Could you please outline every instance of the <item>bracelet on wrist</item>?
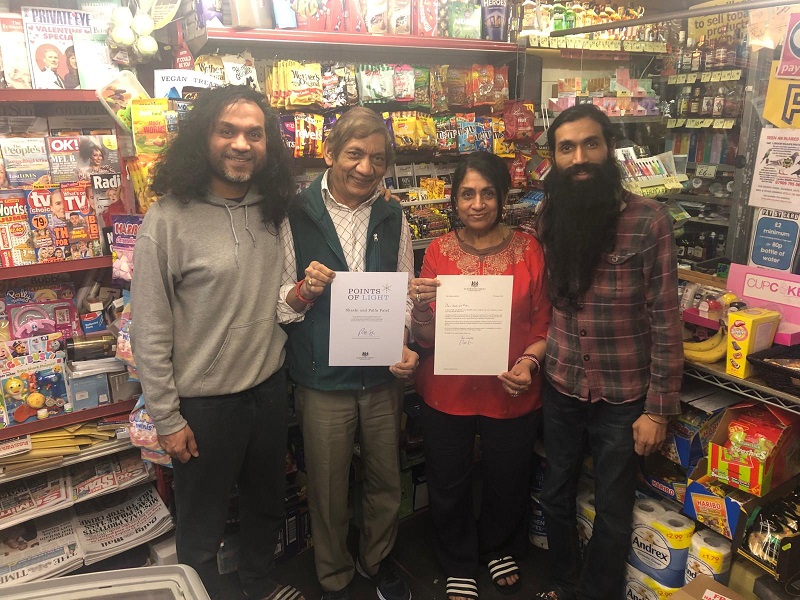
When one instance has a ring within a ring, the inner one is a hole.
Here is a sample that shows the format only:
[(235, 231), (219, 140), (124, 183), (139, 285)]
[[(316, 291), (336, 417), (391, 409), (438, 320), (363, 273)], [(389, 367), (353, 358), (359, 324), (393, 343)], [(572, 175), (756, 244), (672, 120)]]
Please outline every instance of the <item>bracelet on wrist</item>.
[(533, 362), (536, 367), (532, 374), (538, 373), (541, 369), (541, 364), (539, 360), (535, 355), (531, 354), (522, 354), (515, 362), (515, 366), (521, 362), (525, 360), (529, 360)]
[(414, 314), (414, 310), (412, 308), (411, 315), (411, 322), (417, 325), (422, 326), (428, 325), (433, 322), (435, 315), (433, 310), (429, 308), (428, 312), (430, 313), (430, 317), (426, 320), (421, 320), (416, 318)]
[(297, 298), (306, 305), (310, 306), (314, 304), (315, 300), (307, 298), (302, 295), (301, 289), (306, 280), (304, 279), (296, 283), (295, 289), (295, 293)]
[(651, 421), (660, 425), (668, 425), (669, 421), (669, 417), (663, 417), (667, 420), (659, 420), (655, 418), (649, 413), (644, 413)]

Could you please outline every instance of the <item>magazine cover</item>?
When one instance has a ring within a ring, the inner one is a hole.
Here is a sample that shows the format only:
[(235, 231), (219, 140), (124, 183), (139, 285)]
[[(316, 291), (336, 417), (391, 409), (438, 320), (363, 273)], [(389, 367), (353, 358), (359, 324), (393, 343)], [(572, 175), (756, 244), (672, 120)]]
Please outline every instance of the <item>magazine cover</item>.
[(81, 259), (100, 255), (100, 232), (94, 205), (91, 195), (91, 184), (87, 181), (68, 184), (62, 184), (61, 189), (64, 200), (69, 245), (69, 249), (65, 258)]
[[(23, 137), (43, 137), (48, 135), (47, 118), (37, 113), (40, 105), (29, 102), (1, 102), (0, 107), (0, 138)], [(2, 175), (0, 175), (0, 187), (2, 187)]]
[(81, 11), (49, 8), (21, 7), (21, 13), (30, 62), (30, 68), (33, 80), (33, 87), (37, 89), (77, 89), (80, 85), (72, 37), (74, 33), (93, 33), (90, 13)]
[(92, 136), (80, 136), (78, 152), (79, 179), (88, 181), (92, 174), (104, 173), (111, 174), (120, 172), (120, 165), (117, 139), (115, 135), (96, 135)]
[(129, 213), (124, 204), (124, 189), (122, 183), (122, 178), (120, 173), (112, 174), (98, 174), (92, 175), (90, 179), (97, 217), (100, 230), (111, 225), (111, 215), (116, 214), (127, 214)]
[(37, 185), (47, 185), (50, 181), (49, 163), (47, 159), (47, 152), (44, 138), (0, 138), (0, 155), (2, 155), (6, 176), (8, 180), (8, 187), (15, 188), (27, 188)]
[(78, 172), (79, 136), (66, 136), (64, 137), (45, 137), (51, 178), (52, 183), (74, 182), (79, 180)]
[(33, 264), (37, 261), (31, 241), (26, 199), (23, 190), (0, 192), (0, 266), (9, 267)]
[(63, 195), (59, 187), (48, 187), (46, 188), (36, 188), (26, 192), (26, 198), (33, 244), (38, 263), (54, 262), (66, 260), (65, 252), (69, 247), (66, 208)]
[(112, 278), (115, 282), (122, 283), (130, 282), (133, 272), (133, 253), (137, 233), (143, 219), (143, 215), (112, 215), (112, 241), (114, 260), (112, 264)]
[(47, 124), (50, 136), (109, 135), (113, 134), (115, 125), (113, 120), (101, 105), (92, 103), (50, 103), (47, 107)]
[(22, 19), (20, 14), (0, 13), (0, 89), (8, 88), (15, 89), (31, 89), (32, 85)]

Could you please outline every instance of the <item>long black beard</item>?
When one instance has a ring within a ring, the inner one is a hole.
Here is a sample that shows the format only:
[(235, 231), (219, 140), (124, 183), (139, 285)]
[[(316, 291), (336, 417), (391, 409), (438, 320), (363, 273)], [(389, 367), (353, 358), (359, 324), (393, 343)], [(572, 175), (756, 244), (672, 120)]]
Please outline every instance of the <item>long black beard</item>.
[[(561, 309), (576, 311), (582, 307), (582, 298), (591, 285), (595, 270), (603, 254), (612, 251), (615, 245), (622, 193), (621, 175), (613, 159), (608, 159), (605, 163), (577, 165), (561, 171), (554, 169), (545, 181), (546, 198), (539, 221), (539, 235), (544, 249), (550, 299), (554, 306)], [(581, 172), (587, 172), (594, 175), (586, 180), (574, 181), (572, 176)]]

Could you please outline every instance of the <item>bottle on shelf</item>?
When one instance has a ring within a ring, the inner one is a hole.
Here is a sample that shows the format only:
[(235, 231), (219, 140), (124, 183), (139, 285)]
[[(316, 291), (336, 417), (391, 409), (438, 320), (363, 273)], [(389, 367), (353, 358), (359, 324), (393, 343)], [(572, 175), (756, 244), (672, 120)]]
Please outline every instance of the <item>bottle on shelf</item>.
[(699, 85), (693, 87), (692, 92), (689, 108), (689, 117), (696, 117), (700, 115), (702, 107), (702, 87)]
[(710, 71), (716, 69), (716, 40), (710, 39), (705, 45), (705, 56), (704, 61), (705, 65), (703, 71)]
[(565, 9), (564, 14), (564, 29), (572, 29), (576, 27), (576, 14), (573, 9), (571, 5), (568, 4)]
[(719, 86), (717, 89), (713, 99), (712, 117), (719, 118), (724, 116), (724, 108), (726, 95), (728, 90), (725, 86)]
[(554, 31), (557, 31), (565, 29), (565, 9), (560, 0), (555, 0), (552, 6), (551, 15), (552, 27)]
[(714, 253), (714, 257), (721, 257), (725, 256), (726, 250), (726, 238), (725, 234), (721, 232), (717, 236), (715, 249)]
[(691, 72), (701, 72), (705, 70), (705, 37), (701, 36), (699, 41), (692, 51)]
[(741, 84), (729, 86), (728, 90), (725, 97), (722, 116), (726, 118), (735, 118), (741, 115), (743, 107), (743, 90)]
[(702, 95), (700, 114), (701, 117), (711, 117), (713, 112), (713, 107), (715, 95), (714, 90), (712, 85), (705, 85)]
[(680, 62), (680, 73), (690, 73), (692, 70), (692, 57), (695, 46), (695, 42), (694, 38), (688, 37), (686, 41), (686, 44), (682, 51)]
[(717, 69), (722, 70), (732, 68), (729, 62), (730, 36), (725, 36), (718, 41), (715, 56), (715, 65)]
[(692, 94), (692, 90), (691, 86), (684, 86), (677, 100), (677, 117), (682, 118), (686, 118), (690, 116), (690, 106)]
[(572, 10), (575, 15), (575, 27), (585, 27), (585, 11), (584, 7), (581, 3), (576, 0), (572, 6)]

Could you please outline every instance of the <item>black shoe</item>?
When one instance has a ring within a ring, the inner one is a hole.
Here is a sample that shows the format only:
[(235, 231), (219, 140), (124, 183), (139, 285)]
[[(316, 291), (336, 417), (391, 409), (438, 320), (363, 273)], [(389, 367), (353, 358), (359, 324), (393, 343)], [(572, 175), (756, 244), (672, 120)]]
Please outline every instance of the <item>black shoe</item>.
[(321, 600), (351, 600), (350, 587), (349, 585), (342, 590), (336, 591), (328, 591), (323, 593)]
[(552, 591), (541, 592), (534, 594), (533, 598), (536, 600), (559, 600), (558, 593), (554, 590), (550, 590)]
[(371, 580), (376, 587), (377, 597), (381, 600), (411, 600), (411, 593), (407, 583), (397, 572), (394, 567), (390, 558), (386, 557), (381, 563), (377, 574), (373, 576), (368, 575), (366, 571), (361, 565), (360, 561), (356, 560), (356, 569), (359, 574), (364, 577)]

